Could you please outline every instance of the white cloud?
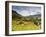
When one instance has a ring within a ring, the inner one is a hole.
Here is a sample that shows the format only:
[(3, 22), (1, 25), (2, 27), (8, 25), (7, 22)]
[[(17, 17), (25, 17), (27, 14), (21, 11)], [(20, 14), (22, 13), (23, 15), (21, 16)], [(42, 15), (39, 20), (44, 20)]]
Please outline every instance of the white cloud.
[(41, 8), (37, 7), (17, 7), (12, 9), (17, 12), (19, 14), (23, 16), (28, 16), (33, 15), (40, 14), (41, 10)]
[(39, 13), (40, 14), (39, 12), (33, 12), (25, 10), (20, 11), (16, 12), (23, 16), (26, 16), (35, 15)]
[(25, 16), (29, 16), (29, 14), (30, 16), (29, 11), (25, 10), (23, 10), (17, 13), (21, 14), (19, 15)]

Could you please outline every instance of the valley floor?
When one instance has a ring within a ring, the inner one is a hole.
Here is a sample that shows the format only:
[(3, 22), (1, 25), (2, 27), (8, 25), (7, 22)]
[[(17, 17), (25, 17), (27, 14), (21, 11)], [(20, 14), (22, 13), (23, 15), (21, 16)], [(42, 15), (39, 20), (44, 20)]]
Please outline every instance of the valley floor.
[(41, 26), (39, 24), (38, 26), (34, 24), (32, 23), (34, 22), (28, 21), (20, 21), (12, 20), (12, 31), (17, 31), (28, 30), (37, 30), (41, 29)]

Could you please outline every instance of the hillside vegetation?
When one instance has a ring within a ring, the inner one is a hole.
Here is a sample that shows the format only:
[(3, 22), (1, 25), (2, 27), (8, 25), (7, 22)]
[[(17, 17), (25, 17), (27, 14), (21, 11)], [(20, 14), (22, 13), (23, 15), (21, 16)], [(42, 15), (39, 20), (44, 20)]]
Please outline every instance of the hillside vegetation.
[(25, 30), (37, 30), (41, 29), (41, 17), (40, 19), (41, 15), (29, 16), (26, 17), (22, 16), (15, 11), (12, 11), (12, 31), (16, 31)]

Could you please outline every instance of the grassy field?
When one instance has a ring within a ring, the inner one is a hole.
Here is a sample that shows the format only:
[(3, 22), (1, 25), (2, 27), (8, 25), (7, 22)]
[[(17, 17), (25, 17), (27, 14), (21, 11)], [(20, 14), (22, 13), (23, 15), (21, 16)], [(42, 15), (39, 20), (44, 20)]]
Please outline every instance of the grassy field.
[(34, 24), (30, 21), (20, 21), (12, 20), (12, 31), (18, 31), (22, 30), (20, 31), (25, 30), (37, 30), (41, 29), (40, 25), (38, 25), (38, 26)]

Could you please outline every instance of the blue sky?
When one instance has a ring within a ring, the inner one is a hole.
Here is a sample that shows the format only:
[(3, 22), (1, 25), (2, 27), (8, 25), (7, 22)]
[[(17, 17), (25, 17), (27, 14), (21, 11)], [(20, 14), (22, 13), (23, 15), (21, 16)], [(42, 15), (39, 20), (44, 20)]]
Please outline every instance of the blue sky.
[(41, 14), (41, 7), (29, 6), (12, 6), (12, 10), (16, 11), (17, 13), (23, 16), (28, 16), (32, 15)]

